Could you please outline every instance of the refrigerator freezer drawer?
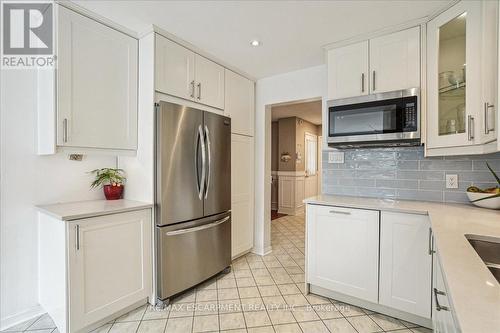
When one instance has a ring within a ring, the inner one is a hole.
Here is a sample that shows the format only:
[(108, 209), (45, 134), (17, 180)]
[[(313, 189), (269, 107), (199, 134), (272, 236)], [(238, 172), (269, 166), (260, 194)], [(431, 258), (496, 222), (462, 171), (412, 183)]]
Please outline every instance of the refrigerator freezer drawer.
[(223, 270), (231, 264), (231, 213), (226, 213), (195, 221), (168, 226), (156, 228), (158, 244), (158, 272), (158, 297), (163, 300), (192, 287)]

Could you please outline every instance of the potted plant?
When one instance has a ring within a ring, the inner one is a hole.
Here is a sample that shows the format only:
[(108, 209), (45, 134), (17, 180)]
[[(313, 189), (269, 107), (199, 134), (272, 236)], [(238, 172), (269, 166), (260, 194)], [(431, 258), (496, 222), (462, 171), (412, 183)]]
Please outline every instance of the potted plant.
[(467, 190), (467, 194), (471, 202), (475, 205), (481, 207), (493, 209), (500, 209), (500, 177), (496, 174), (488, 163), (486, 163), (487, 167), (495, 178), (498, 184), (496, 187), (489, 188), (484, 190), (479, 188), (475, 186), (470, 186)]
[(103, 187), (104, 194), (107, 200), (114, 200), (121, 199), (123, 194), (124, 186), (124, 182), (126, 178), (122, 169), (106, 168), (92, 170), (90, 173), (95, 175), (95, 180), (92, 182), (91, 187), (93, 189), (99, 187)]

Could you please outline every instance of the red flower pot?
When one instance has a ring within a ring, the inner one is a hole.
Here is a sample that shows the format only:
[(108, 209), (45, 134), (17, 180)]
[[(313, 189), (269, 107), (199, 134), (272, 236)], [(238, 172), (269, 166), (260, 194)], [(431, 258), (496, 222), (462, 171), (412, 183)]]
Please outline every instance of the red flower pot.
[(121, 199), (123, 194), (124, 186), (122, 185), (118, 186), (110, 185), (104, 185), (103, 189), (104, 191), (105, 196), (107, 200), (114, 200)]

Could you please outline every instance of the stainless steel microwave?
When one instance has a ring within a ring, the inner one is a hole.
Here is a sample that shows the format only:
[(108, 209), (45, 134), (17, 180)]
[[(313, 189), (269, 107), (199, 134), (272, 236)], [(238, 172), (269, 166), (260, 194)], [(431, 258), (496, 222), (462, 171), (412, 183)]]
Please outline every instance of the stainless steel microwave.
[(346, 148), (366, 146), (387, 146), (420, 145), (420, 101), (418, 88), (409, 89), (342, 99), (332, 100), (327, 103), (328, 109), (328, 145), (339, 148)]

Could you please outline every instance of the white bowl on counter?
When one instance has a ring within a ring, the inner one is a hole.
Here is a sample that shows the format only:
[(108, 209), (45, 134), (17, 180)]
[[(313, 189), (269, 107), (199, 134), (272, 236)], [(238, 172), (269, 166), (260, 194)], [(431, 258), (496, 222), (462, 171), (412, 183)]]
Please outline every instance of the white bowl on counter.
[(500, 197), (496, 197), (475, 202), (472, 201), (479, 199), (491, 196), (494, 194), (490, 193), (486, 193), (470, 192), (466, 192), (468, 197), (472, 204), (473, 204), (479, 207), (493, 209), (500, 209)]

